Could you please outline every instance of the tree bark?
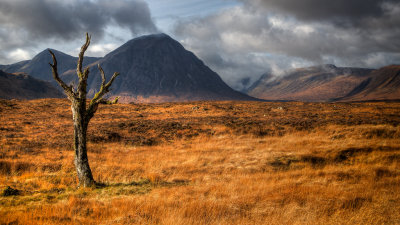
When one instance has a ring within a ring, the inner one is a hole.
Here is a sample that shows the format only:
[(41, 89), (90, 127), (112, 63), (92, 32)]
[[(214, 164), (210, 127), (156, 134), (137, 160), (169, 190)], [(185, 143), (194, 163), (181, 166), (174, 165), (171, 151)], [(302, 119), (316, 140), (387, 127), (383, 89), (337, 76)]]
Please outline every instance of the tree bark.
[(89, 164), (87, 153), (87, 130), (89, 122), (85, 117), (82, 117), (83, 113), (81, 112), (86, 108), (85, 103), (79, 102), (73, 102), (72, 106), (74, 129), (74, 145), (75, 157), (74, 162), (76, 169), (79, 182), (79, 186), (87, 187), (95, 185), (95, 183)]

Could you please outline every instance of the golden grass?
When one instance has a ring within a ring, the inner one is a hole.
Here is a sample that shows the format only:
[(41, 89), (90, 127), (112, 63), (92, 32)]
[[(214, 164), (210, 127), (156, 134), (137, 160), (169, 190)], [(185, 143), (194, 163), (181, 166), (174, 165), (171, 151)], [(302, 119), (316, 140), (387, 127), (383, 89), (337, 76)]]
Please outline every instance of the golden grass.
[(96, 180), (105, 185), (97, 188), (78, 189), (73, 163), (71, 114), (67, 100), (46, 99), (30, 101), (0, 101), (0, 108), (0, 149), (0, 191), (9, 186), (22, 192), (17, 196), (0, 196), (0, 224), (400, 224), (400, 103), (357, 103), (351, 104), (231, 102), (208, 102), (120, 105), (102, 106), (90, 125), (88, 146), (90, 163)]

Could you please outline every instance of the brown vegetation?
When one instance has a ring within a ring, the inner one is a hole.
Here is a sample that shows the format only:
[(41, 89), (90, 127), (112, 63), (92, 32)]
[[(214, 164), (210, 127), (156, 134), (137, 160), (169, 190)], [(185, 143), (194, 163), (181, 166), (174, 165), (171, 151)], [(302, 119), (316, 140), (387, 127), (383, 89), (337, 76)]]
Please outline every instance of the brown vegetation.
[(268, 100), (308, 101), (313, 102), (323, 102), (340, 101), (344, 102), (367, 101), (396, 101), (400, 100), (400, 65), (396, 65), (386, 66), (379, 69), (347, 68), (343, 68), (332, 65), (325, 65), (316, 67), (300, 68), (288, 72), (284, 75), (276, 77), (265, 74), (255, 83), (248, 89), (248, 94), (255, 97)]
[(88, 134), (88, 151), (94, 178), (104, 184), (100, 187), (77, 189), (77, 181), (73, 163), (72, 124), (68, 100), (45, 99), (28, 101), (0, 100), (0, 224), (395, 224), (400, 222), (400, 103), (273, 103), (251, 102), (201, 102), (183, 103), (102, 105), (89, 127)]

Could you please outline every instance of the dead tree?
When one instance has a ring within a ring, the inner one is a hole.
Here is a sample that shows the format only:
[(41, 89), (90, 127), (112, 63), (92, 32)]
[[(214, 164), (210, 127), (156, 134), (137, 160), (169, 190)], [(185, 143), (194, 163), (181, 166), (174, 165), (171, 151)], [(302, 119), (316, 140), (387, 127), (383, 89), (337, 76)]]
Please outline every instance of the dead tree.
[(71, 108), (73, 116), (74, 130), (74, 143), (75, 157), (74, 161), (80, 186), (86, 187), (96, 185), (89, 165), (87, 154), (87, 131), (90, 120), (96, 112), (100, 103), (104, 101), (103, 96), (110, 91), (108, 90), (119, 73), (114, 73), (110, 80), (106, 84), (106, 77), (103, 70), (99, 64), (98, 66), (102, 80), (100, 90), (95, 95), (87, 107), (87, 81), (89, 73), (89, 68), (85, 68), (82, 72), (82, 66), (84, 54), (88, 47), (89, 46), (91, 37), (86, 32), (86, 42), (81, 48), (77, 64), (77, 70), (76, 70), (79, 80), (76, 90), (73, 85), (68, 85), (63, 82), (58, 75), (56, 58), (53, 52), (49, 50), (53, 60), (53, 64), (49, 63), (52, 69), (53, 77), (63, 89), (68, 98), (71, 102)]

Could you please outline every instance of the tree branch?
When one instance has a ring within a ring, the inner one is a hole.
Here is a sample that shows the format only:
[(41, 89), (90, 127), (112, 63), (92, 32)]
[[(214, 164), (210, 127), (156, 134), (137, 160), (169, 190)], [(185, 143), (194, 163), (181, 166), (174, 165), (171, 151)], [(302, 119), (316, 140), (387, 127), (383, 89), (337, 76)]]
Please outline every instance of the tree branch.
[(99, 92), (96, 93), (91, 102), (96, 102), (100, 100), (104, 95), (105, 94), (109, 92), (109, 88), (112, 84), (115, 79), (119, 74), (120, 73), (115, 72), (111, 78), (109, 82), (106, 83), (106, 77), (104, 71), (100, 65), (98, 63), (98, 67), (102, 78), (102, 83)]
[[(109, 92), (109, 87), (111, 86), (115, 79), (119, 74), (120, 73), (115, 72), (109, 81), (106, 84), (106, 77), (104, 71), (100, 65), (98, 63), (98, 66), (102, 80), (101, 86), (99, 91), (95, 94), (93, 98), (90, 102), (87, 112), (87, 116), (90, 118), (93, 116), (96, 111), (98, 107), (98, 104), (104, 99), (102, 99), (105, 94)], [(113, 101), (116, 103), (119, 100), (117, 99)]]
[(100, 65), (99, 63), (98, 65), (98, 69), (99, 69), (102, 80), (102, 82), (101, 87), (105, 86), (106, 79), (104, 71)]
[[(82, 72), (83, 59), (85, 51), (86, 51), (90, 44), (91, 36), (90, 37), (88, 33), (86, 33), (86, 40), (85, 44), (82, 45), (79, 55), (77, 66), (77, 73), (80, 79), (85, 78), (85, 74), (87, 79), (88, 72), (87, 74)], [(85, 69), (85, 73), (86, 72), (88, 69)]]
[(108, 105), (117, 104), (120, 97), (118, 97), (120, 96), (116, 97), (113, 101), (102, 99), (98, 102), (101, 104), (107, 104)]
[(86, 39), (85, 44), (82, 45), (79, 55), (77, 66), (77, 74), (79, 78), (78, 91), (80, 100), (81, 99), (86, 99), (87, 89), (87, 81), (89, 73), (89, 67), (85, 68), (83, 72), (82, 71), (83, 60), (85, 51), (86, 51), (90, 44), (91, 36), (90, 37), (88, 33), (86, 33)]
[(54, 64), (49, 63), (52, 69), (52, 73), (53, 77), (57, 82), (64, 90), (64, 91), (67, 95), (67, 96), (72, 98), (76, 98), (76, 95), (74, 91), (73, 90), (73, 86), (69, 86), (62, 81), (58, 75), (57, 62), (56, 58), (54, 54), (51, 50), (48, 50), (52, 57), (53, 63)]

